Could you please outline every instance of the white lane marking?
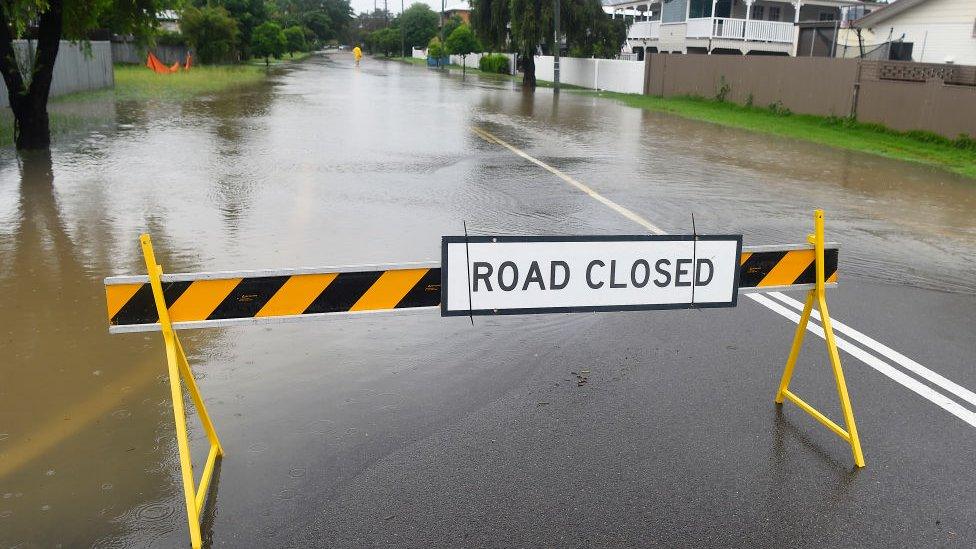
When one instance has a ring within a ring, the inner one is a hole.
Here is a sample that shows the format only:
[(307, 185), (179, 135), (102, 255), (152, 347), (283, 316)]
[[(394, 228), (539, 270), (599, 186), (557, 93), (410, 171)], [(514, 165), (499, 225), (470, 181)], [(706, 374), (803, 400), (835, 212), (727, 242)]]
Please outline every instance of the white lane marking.
[[(879, 354), (898, 364), (922, 378), (961, 398), (970, 404), (976, 406), (976, 394), (900, 353), (855, 329), (839, 321), (831, 319), (836, 331), (843, 333)], [(802, 311), (804, 304), (780, 292), (771, 292), (767, 295), (775, 298), (796, 309)], [(820, 314), (815, 309), (812, 313), (813, 318), (820, 321)]]
[[(837, 346), (889, 378), (901, 384), (910, 390), (929, 400), (970, 425), (976, 429), (976, 412), (971, 411), (950, 398), (938, 392), (851, 343), (847, 340), (835, 334)], [(801, 318), (799, 314), (761, 294), (747, 294), (748, 297), (797, 324)], [(808, 326), (808, 330), (821, 338), (826, 338), (822, 327), (811, 322)], [(836, 326), (837, 321), (831, 319)]]
[[(976, 413), (970, 411), (946, 396), (934, 390), (847, 341), (835, 336), (839, 347), (888, 377), (953, 414), (972, 426), (976, 428)], [(610, 200), (563, 172), (531, 156), (487, 131), (472, 126), (473, 131), (486, 141), (498, 144), (506, 148), (516, 155), (541, 167), (611, 208), (656, 234), (667, 234), (666, 232), (634, 212)], [(928, 369), (846, 325), (832, 318), (835, 327), (844, 326), (847, 334), (904, 366), (919, 375), (960, 396), (973, 393)], [(799, 323), (799, 316), (778, 303), (760, 294), (746, 294), (746, 296), (796, 323)], [(809, 323), (808, 330), (824, 338), (822, 327)], [(911, 367), (906, 364), (913, 364), (917, 366), (917, 371)], [(945, 380), (945, 385), (933, 380)], [(875, 343), (878, 347), (864, 342), (869, 341)], [(957, 387), (959, 392), (946, 388)], [(882, 347), (891, 353), (890, 355), (882, 351)], [(781, 293), (786, 300), (793, 300)], [(819, 321), (819, 313), (815, 312), (816, 317)], [(891, 356), (901, 357), (902, 361)], [(929, 376), (921, 372), (928, 372)]]
[(653, 233), (660, 235), (667, 234), (663, 230), (631, 210), (620, 205), (607, 198), (563, 172), (533, 157), (491, 134), (478, 128), (472, 127), (473, 131), (487, 141), (496, 143), (506, 148), (518, 156), (546, 170), (627, 218), (641, 225)]

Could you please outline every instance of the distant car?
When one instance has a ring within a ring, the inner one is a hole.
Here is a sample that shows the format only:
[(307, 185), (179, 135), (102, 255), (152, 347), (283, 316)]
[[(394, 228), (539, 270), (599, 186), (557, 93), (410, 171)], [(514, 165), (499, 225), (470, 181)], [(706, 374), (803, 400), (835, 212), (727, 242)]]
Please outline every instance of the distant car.
[(338, 48), (341, 51), (349, 50), (350, 48), (350, 46), (346, 45), (339, 45)]

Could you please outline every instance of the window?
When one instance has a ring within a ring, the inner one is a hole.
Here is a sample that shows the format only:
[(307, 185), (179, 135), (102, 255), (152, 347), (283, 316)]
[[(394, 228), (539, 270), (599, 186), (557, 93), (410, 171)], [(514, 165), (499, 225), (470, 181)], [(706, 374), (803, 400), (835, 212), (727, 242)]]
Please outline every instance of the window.
[(753, 19), (760, 20), (764, 20), (764, 6), (756, 4), (754, 4), (752, 8), (752, 12), (751, 17)]
[(769, 19), (767, 20), (774, 21), (780, 21), (780, 7), (774, 6), (770, 6), (769, 13)]
[(711, 9), (712, 5), (711, 0), (690, 0), (689, 13), (689, 18), (706, 18), (712, 16)]
[(902, 61), (912, 61), (913, 43), (909, 42), (889, 42), (889, 60)]
[(834, 13), (832, 12), (820, 12), (819, 15), (819, 21), (833, 21), (835, 20)]

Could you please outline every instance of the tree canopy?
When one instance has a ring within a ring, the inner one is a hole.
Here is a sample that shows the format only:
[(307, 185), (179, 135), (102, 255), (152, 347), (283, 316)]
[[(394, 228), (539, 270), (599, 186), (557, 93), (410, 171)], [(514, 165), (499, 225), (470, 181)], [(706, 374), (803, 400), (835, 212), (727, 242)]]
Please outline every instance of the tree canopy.
[(284, 33), (287, 43), (287, 51), (290, 53), (306, 51), (307, 47), (305, 33), (301, 27), (297, 25), (294, 25), (284, 29)]
[(388, 27), (372, 32), (368, 37), (368, 45), (371, 51), (382, 53), (388, 57), (394, 52), (400, 49), (400, 34), (397, 28)]
[(198, 0), (198, 4), (217, 7), (223, 7), (233, 19), (237, 21), (239, 33), (237, 43), (237, 48), (242, 60), (249, 59), (252, 55), (252, 42), (254, 30), (269, 18), (264, 0), (220, 0), (216, 1), (206, 0)]
[(461, 25), (450, 34), (445, 41), (445, 47), (448, 53), (459, 55), (462, 57), (462, 67), (463, 73), (466, 68), (466, 56), (472, 53), (481, 51), (481, 45), (474, 33), (468, 25)]
[(281, 57), (285, 52), (288, 46), (288, 42), (286, 37), (280, 26), (276, 23), (268, 21), (260, 25), (254, 29), (252, 46), (254, 55), (260, 57), (264, 57), (267, 65), (270, 57)]
[[(554, 48), (555, 29), (554, 24), (554, 3), (550, 1), (522, 0), (471, 0), (472, 12), (472, 26), (484, 44), (493, 49), (502, 50), (510, 46), (522, 59), (524, 72), (523, 83), (526, 87), (534, 88), (536, 83), (534, 61), (534, 55), (541, 46), (550, 51)], [(601, 0), (561, 0), (560, 20), (562, 33), (571, 49), (575, 46), (583, 48), (592, 54), (610, 57), (617, 54), (626, 37), (626, 26), (621, 22), (613, 21), (603, 10)]]
[(184, 35), (196, 53), (198, 61), (205, 64), (227, 61), (235, 48), (238, 34), (237, 22), (230, 16), (226, 9), (219, 7), (207, 7), (197, 8), (192, 6), (184, 10), (181, 21), (181, 27)]
[(426, 46), (432, 37), (438, 34), (439, 17), (427, 4), (415, 3), (405, 10), (398, 18), (398, 25), (403, 28), (405, 44), (406, 48), (413, 47), (422, 48)]

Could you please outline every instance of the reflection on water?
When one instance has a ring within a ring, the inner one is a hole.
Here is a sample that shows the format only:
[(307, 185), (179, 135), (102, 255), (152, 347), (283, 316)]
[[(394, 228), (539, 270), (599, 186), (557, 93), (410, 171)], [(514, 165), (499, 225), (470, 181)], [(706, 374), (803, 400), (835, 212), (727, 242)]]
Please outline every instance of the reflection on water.
[[(358, 71), (347, 62), (315, 57), (261, 86), (176, 104), (126, 102), (103, 107), (115, 122), (59, 144), (52, 155), (0, 153), (0, 323), (4, 359), (0, 364), (0, 545), (131, 546), (183, 544), (185, 529), (162, 348), (157, 335), (107, 335), (101, 277), (142, 271), (136, 235), (151, 231), (160, 261), (168, 272), (437, 259), (439, 235), (459, 233), (464, 219), (474, 233), (518, 234), (633, 233), (639, 228), (468, 130), (478, 124), (570, 173), (671, 231), (690, 229), (690, 212), (708, 232), (744, 231), (748, 243), (797, 242), (809, 228), (810, 209), (827, 208), (829, 233), (845, 245), (845, 272), (858, 276), (972, 293), (971, 265), (976, 263), (976, 195), (972, 182), (939, 172), (873, 157), (771, 138), (631, 109), (599, 98), (571, 94), (523, 93), (509, 81), (469, 74), (462, 85), (458, 78), (403, 65), (372, 62)], [(378, 387), (371, 377), (381, 370), (418, 368), (409, 356), (436, 353), (424, 366), (455, 362), (457, 349), (430, 349), (450, 331), (465, 353), (485, 352), (455, 324), (398, 323), (392, 348), (374, 344), (393, 332), (393, 322), (362, 320), (328, 327), (329, 344), (318, 329), (234, 330), (199, 332), (184, 339), (206, 395), (226, 421), (216, 421), (233, 467), (225, 463), (225, 486), (241, 491), (220, 503), (233, 516), (245, 516), (267, 483), (277, 482), (272, 504), (302, 509), (305, 483), (326, 483), (331, 494), (410, 433), (426, 432), (451, 413), (419, 409), (397, 396), (397, 386)], [(541, 334), (553, 341), (566, 324), (591, 321), (560, 316), (525, 324), (486, 323), (486, 331), (515, 342)], [(471, 402), (481, 398), (464, 376), (438, 379)], [(308, 455), (326, 455), (328, 464), (316, 470), (293, 447)], [(269, 376), (282, 383), (268, 395)], [(326, 398), (340, 389), (345, 399)]]

